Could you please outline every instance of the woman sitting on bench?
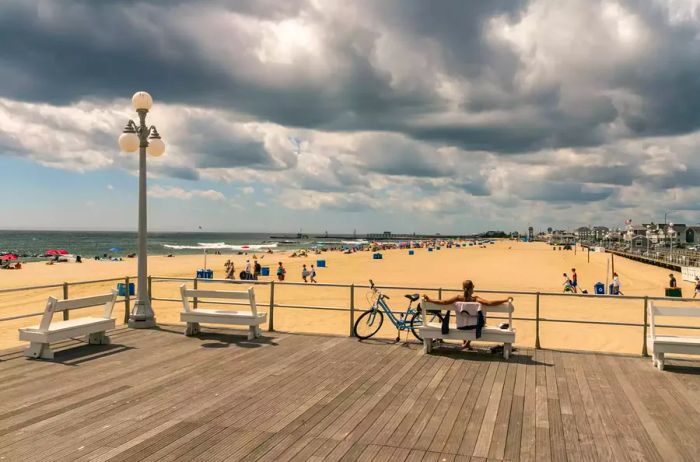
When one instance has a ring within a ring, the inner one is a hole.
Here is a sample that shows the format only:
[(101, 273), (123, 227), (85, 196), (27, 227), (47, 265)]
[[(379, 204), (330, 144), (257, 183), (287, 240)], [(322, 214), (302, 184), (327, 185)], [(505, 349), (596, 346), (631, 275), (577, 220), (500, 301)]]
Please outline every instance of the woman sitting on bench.
[[(474, 290), (474, 283), (470, 280), (465, 280), (463, 283), (463, 294), (444, 300), (438, 300), (432, 299), (427, 295), (422, 296), (424, 300), (438, 305), (450, 305), (459, 302), (475, 302), (485, 306), (495, 306), (507, 303), (512, 302), (513, 298), (511, 297), (499, 300), (487, 300), (473, 294)], [(470, 341), (464, 340), (462, 348), (470, 349)]]

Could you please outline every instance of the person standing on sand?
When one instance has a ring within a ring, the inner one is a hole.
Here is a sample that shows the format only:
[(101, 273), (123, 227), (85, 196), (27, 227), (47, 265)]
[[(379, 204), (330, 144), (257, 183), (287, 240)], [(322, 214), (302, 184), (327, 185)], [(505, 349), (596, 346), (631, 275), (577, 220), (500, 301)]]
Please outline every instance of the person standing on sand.
[(677, 286), (677, 282), (675, 277), (672, 272), (669, 275), (669, 287), (672, 288), (676, 288)]
[(309, 277), (310, 275), (310, 282), (313, 283), (317, 283), (316, 278), (315, 280), (316, 275), (316, 271), (314, 266), (312, 263), (311, 267)]
[(577, 276), (576, 269), (574, 268), (571, 269), (572, 273), (571, 282), (571, 286), (573, 290), (574, 293), (577, 293)]
[(283, 266), (282, 262), (279, 262), (279, 265), (277, 271), (277, 276), (279, 281), (283, 281), (285, 280), (286, 270)]
[(306, 264), (303, 264), (303, 267), (301, 275), (304, 282), (306, 283), (308, 282), (307, 279), (309, 275), (309, 271), (307, 269)]
[[(423, 295), (423, 300), (439, 305), (448, 305), (457, 303), (474, 302), (478, 303), (484, 306), (495, 306), (512, 302), (513, 298), (511, 297), (500, 300), (487, 300), (473, 294), (475, 286), (471, 280), (465, 280), (463, 283), (463, 294), (444, 300), (432, 299), (427, 295)], [(471, 342), (465, 340), (463, 343), (462, 348), (471, 349)]]
[(695, 288), (693, 298), (696, 298), (697, 295), (700, 291), (700, 277), (695, 276)]
[(617, 272), (613, 273), (612, 289), (612, 294), (615, 295), (623, 295), (621, 291), (621, 289), (619, 277)]

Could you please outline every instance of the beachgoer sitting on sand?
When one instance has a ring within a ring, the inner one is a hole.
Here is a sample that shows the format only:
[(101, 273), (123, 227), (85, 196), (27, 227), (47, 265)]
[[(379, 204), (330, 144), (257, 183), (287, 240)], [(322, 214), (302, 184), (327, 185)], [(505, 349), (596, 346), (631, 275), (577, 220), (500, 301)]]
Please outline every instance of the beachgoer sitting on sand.
[[(470, 280), (465, 280), (463, 283), (463, 294), (444, 300), (431, 299), (428, 295), (423, 295), (423, 300), (439, 305), (448, 305), (460, 302), (475, 302), (485, 306), (495, 306), (514, 301), (512, 297), (506, 299), (496, 300), (488, 300), (475, 295), (474, 294), (474, 283)], [(471, 349), (470, 341), (465, 340), (463, 343), (462, 348)]]

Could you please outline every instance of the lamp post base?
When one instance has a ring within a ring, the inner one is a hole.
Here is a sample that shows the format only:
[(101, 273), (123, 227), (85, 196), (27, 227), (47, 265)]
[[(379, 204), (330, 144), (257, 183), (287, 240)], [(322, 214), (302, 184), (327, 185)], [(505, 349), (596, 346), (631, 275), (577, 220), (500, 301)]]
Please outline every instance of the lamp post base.
[(152, 328), (156, 326), (156, 321), (154, 313), (149, 303), (137, 300), (135, 304), (134, 309), (128, 320), (128, 327), (133, 328)]
[(130, 318), (128, 321), (128, 327), (137, 329), (152, 328), (157, 326), (155, 318), (137, 320), (137, 319)]

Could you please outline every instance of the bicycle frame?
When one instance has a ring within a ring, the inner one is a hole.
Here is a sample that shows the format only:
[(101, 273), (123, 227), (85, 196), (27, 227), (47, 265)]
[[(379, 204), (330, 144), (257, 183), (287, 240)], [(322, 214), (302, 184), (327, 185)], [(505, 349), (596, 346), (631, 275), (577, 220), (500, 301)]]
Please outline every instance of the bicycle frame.
[(406, 312), (400, 312), (402, 316), (399, 320), (386, 302), (383, 297), (379, 296), (372, 307), (376, 311), (379, 307), (385, 313), (396, 329), (401, 330), (408, 330), (410, 327), (410, 315), (417, 312), (412, 306), (410, 302)]

